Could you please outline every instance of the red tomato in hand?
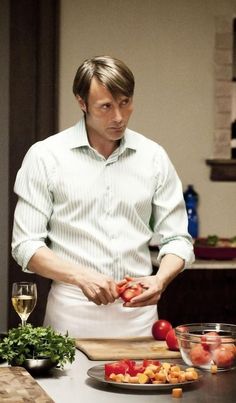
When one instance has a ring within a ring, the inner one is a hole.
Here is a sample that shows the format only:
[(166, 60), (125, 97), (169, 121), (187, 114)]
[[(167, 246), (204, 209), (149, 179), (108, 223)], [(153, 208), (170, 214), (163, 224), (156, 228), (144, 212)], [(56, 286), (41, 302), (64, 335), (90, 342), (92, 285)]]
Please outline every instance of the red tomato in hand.
[(201, 344), (196, 344), (190, 351), (189, 356), (192, 363), (192, 364), (197, 366), (199, 365), (203, 365), (208, 364), (211, 360), (211, 356), (210, 352), (204, 349)]
[(169, 330), (166, 336), (166, 342), (169, 349), (174, 351), (178, 351), (179, 349), (178, 340), (176, 336), (175, 330), (172, 328), (173, 329)]
[(124, 285), (120, 287), (118, 285), (118, 291), (119, 295), (123, 300), (125, 302), (129, 302), (133, 299), (132, 298), (141, 294), (142, 294), (143, 290), (143, 288), (141, 284), (132, 282), (129, 286), (129, 283)]
[(172, 329), (172, 325), (166, 320), (160, 320), (162, 319), (155, 321), (152, 327), (152, 331), (153, 337), (157, 340), (165, 340), (167, 335), (168, 331)]
[(213, 355), (213, 359), (215, 363), (218, 367), (225, 368), (231, 367), (234, 361), (235, 357), (234, 349), (234, 345), (221, 345), (214, 350)]

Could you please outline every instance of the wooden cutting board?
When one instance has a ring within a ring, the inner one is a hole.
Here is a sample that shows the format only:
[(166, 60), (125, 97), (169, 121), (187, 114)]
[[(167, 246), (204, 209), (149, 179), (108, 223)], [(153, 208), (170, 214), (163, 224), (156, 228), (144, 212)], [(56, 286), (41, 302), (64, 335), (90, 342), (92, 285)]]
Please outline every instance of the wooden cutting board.
[(24, 368), (20, 367), (2, 367), (0, 370), (0, 402), (23, 403), (54, 403), (54, 402), (41, 387), (35, 380)]
[(97, 338), (76, 339), (76, 347), (87, 355), (90, 360), (101, 360), (105, 361), (108, 360), (131, 359), (162, 359), (179, 358), (181, 357), (180, 352), (170, 351), (167, 346), (165, 341), (156, 341), (150, 337), (142, 337), (138, 338), (128, 338), (124, 339), (120, 338), (114, 339), (95, 339)]

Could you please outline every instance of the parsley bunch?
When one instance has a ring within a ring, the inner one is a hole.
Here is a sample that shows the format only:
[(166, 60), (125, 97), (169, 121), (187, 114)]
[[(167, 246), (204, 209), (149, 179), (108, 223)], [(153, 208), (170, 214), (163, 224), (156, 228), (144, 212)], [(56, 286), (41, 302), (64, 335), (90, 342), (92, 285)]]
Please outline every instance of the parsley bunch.
[(75, 344), (74, 339), (70, 338), (67, 334), (64, 336), (56, 332), (50, 327), (34, 327), (30, 324), (22, 327), (21, 325), (17, 328), (10, 329), (6, 336), (0, 343), (0, 357), (7, 360), (10, 365), (13, 361), (17, 365), (22, 365), (26, 359), (50, 358), (54, 362), (60, 367), (63, 368), (64, 364), (68, 362), (72, 363), (75, 358)]

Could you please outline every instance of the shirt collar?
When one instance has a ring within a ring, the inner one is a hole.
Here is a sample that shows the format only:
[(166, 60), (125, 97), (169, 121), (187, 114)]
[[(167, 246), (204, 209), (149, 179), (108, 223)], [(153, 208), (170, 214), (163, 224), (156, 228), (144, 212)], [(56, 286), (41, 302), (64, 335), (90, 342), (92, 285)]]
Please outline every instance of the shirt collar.
[[(70, 138), (70, 144), (69, 146), (71, 149), (76, 148), (86, 147), (90, 147), (89, 141), (88, 140), (85, 122), (84, 116), (75, 126)], [(121, 141), (120, 146), (120, 153), (124, 151), (125, 149), (129, 149), (136, 150), (137, 146), (135, 137), (134, 133), (130, 130), (126, 128), (124, 136)]]
[(84, 117), (72, 128), (74, 129), (71, 136), (70, 141), (70, 148), (73, 149), (73, 148), (86, 147), (84, 146), (90, 147), (87, 136), (85, 121)]
[(135, 135), (131, 130), (127, 129), (126, 128), (124, 136), (121, 141), (120, 148), (124, 149), (122, 150), (128, 149), (137, 150), (137, 139)]

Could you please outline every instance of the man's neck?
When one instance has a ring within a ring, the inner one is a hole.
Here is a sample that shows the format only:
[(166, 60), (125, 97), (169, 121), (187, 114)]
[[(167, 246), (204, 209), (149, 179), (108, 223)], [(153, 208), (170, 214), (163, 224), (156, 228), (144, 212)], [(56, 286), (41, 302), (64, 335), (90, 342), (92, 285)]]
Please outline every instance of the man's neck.
[(98, 134), (93, 132), (94, 131), (87, 127), (86, 129), (89, 143), (91, 146), (93, 148), (100, 154), (104, 156), (106, 159), (118, 148), (120, 144), (120, 140), (115, 141), (107, 139), (101, 138), (103, 137), (98, 136)]
[(103, 155), (106, 159), (119, 147), (120, 141), (121, 140), (115, 141), (117, 142), (111, 141), (99, 141), (99, 139), (97, 137), (94, 142), (94, 140), (93, 137), (88, 135), (88, 139), (91, 146), (93, 148), (100, 154)]

